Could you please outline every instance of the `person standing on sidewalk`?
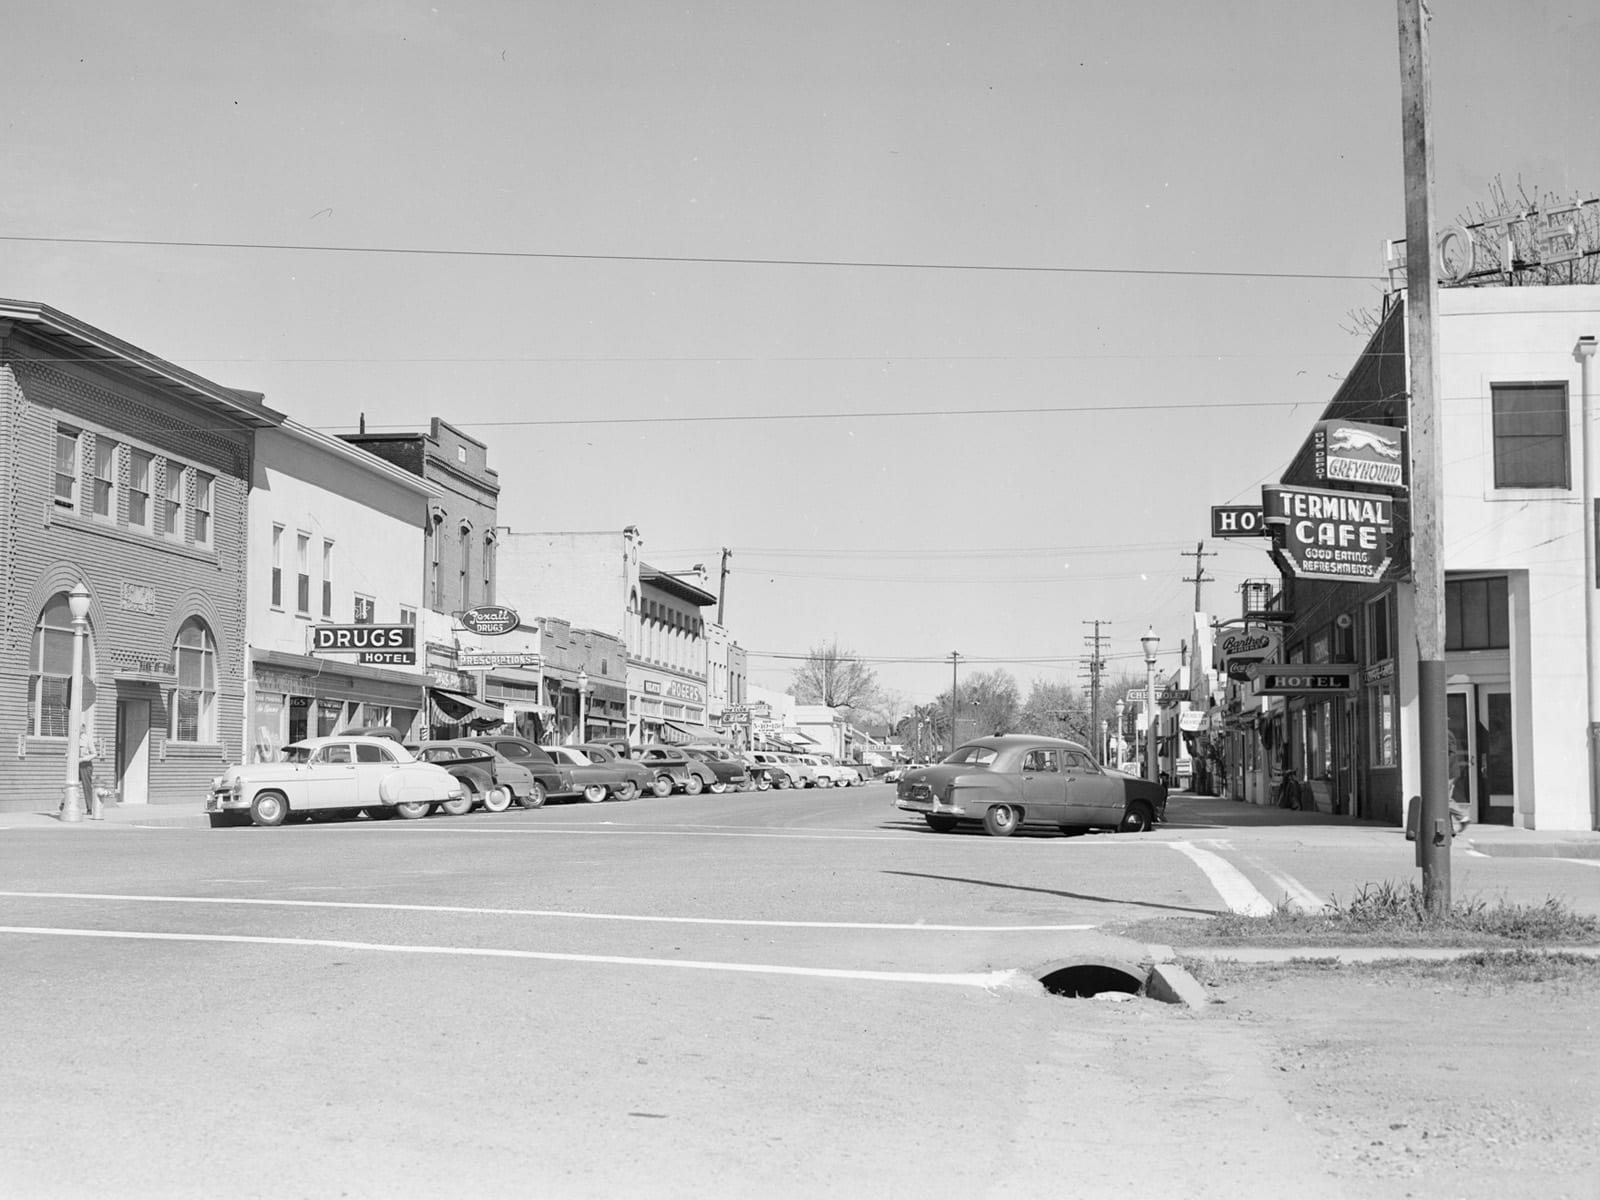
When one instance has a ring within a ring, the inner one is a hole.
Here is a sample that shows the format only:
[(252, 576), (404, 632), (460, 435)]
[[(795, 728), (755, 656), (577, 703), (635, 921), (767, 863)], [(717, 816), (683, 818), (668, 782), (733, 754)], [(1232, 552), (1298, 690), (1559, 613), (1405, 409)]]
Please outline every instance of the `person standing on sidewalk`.
[(96, 814), (98, 807), (94, 801), (94, 762), (98, 755), (98, 744), (95, 738), (92, 722), (89, 717), (85, 716), (80, 727), (78, 742), (78, 773), (85, 811)]

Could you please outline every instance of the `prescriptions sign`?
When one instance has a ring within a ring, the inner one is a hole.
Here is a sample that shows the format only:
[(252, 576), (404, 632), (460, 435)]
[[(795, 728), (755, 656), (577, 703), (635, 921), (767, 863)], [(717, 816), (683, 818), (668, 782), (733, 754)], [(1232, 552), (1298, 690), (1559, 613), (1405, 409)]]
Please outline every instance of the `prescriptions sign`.
[(1378, 583), (1383, 578), (1392, 560), (1388, 540), (1393, 521), (1393, 499), (1388, 496), (1271, 485), (1262, 487), (1264, 519), (1274, 535), (1274, 545), (1296, 578)]

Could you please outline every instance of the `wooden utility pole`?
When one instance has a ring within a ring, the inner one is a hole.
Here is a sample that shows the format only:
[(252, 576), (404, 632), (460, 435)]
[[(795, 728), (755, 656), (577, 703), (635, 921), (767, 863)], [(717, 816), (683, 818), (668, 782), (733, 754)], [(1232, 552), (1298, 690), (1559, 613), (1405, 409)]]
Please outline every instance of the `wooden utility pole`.
[(717, 624), (720, 626), (724, 624), (724, 612), (726, 583), (729, 572), (728, 563), (732, 552), (724, 546), (721, 551), (721, 560), (719, 584), (717, 614)]
[[(1092, 625), (1094, 629), (1091, 646), (1091, 657), (1089, 663), (1089, 675), (1091, 695), (1091, 714), (1090, 737), (1099, 737), (1100, 721), (1100, 685), (1104, 662), (1101, 653), (1102, 636), (1100, 631), (1102, 626), (1112, 622), (1097, 619), (1092, 621), (1083, 621), (1087, 625)], [(1095, 756), (1098, 760), (1104, 754), (1103, 737), (1102, 744), (1095, 750)]]
[(1196, 561), (1196, 575), (1192, 577), (1184, 577), (1183, 582), (1191, 582), (1195, 584), (1194, 612), (1202, 612), (1202, 585), (1207, 582), (1215, 582), (1214, 577), (1206, 576), (1202, 562), (1203, 557), (1215, 557), (1217, 552), (1205, 552), (1203, 548), (1205, 542), (1199, 541), (1194, 552), (1181, 552), (1182, 557), (1194, 557)]
[(958, 679), (957, 670), (959, 658), (959, 652), (952, 652), (952, 682), (950, 708), (951, 734), (950, 751), (953, 755), (958, 743), (957, 726), (957, 711)]
[(1411, 395), (1408, 426), (1412, 457), (1410, 501), (1414, 622), (1417, 640), (1420, 779), (1421, 795), (1415, 839), (1425, 905), (1430, 913), (1444, 913), (1451, 905), (1449, 788), (1447, 742), (1442, 498), (1443, 466), (1437, 349), (1437, 281), (1434, 270), (1433, 163), (1431, 140), (1431, 95), (1427, 17), (1423, 0), (1398, 0), (1406, 238), (1406, 311)]

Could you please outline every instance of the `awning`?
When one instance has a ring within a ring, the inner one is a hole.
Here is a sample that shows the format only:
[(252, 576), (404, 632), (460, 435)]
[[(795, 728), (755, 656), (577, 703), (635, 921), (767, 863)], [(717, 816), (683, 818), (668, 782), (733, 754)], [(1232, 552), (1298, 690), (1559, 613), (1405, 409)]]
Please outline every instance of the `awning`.
[(431, 686), (428, 690), (428, 696), (438, 711), (448, 722), (465, 723), (501, 724), (504, 720), (503, 707), (483, 703), (474, 697), (461, 692)]
[(716, 744), (731, 744), (731, 739), (706, 727), (686, 724), (664, 719), (661, 723), (664, 729), (675, 732), (680, 737), (669, 739), (675, 742), (679, 740), (686, 742), (702, 742)]

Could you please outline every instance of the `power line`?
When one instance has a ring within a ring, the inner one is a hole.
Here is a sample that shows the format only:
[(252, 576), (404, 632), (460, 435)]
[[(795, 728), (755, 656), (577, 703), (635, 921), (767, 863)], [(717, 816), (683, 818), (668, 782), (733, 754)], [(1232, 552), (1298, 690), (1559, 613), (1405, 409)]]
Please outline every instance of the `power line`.
[(1380, 282), (1386, 277), (1380, 274), (1203, 270), (1195, 269), (1026, 265), (863, 260), (802, 259), (674, 255), (646, 255), (383, 246), (323, 245), (314, 244), (26, 235), (0, 235), (0, 242), (172, 249), (234, 250), (384, 256), (450, 257), (550, 261), (803, 267), (890, 270), (944, 271), (1154, 277)]

